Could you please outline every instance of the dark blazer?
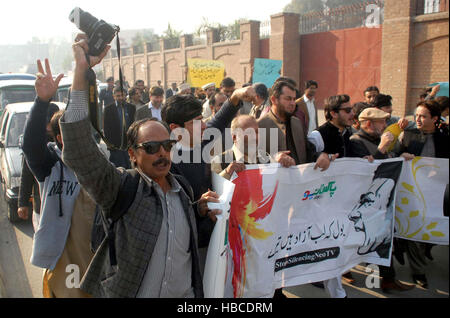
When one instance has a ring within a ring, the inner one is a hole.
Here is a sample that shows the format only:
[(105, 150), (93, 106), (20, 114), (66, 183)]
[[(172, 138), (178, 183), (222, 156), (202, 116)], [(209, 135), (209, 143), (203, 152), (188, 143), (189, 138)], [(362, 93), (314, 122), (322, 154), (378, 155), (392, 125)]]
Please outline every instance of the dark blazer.
[[(151, 111), (149, 108), (149, 104), (146, 104), (137, 110), (135, 114), (135, 121), (137, 121), (148, 118), (152, 118), (153, 116)], [(162, 108), (162, 105), (161, 106)]]
[[(108, 243), (105, 239), (100, 245), (81, 282), (81, 289), (94, 297), (123, 298), (133, 298), (137, 295), (144, 276), (152, 257), (163, 219), (163, 211), (159, 197), (155, 189), (144, 181), (141, 176), (135, 198), (128, 210), (116, 223), (114, 229), (116, 244), (117, 267), (113, 268), (110, 263)], [(90, 123), (87, 119), (72, 123), (65, 123), (62, 118), (61, 129), (64, 143), (63, 154), (64, 161), (76, 174), (81, 185), (99, 206), (105, 218), (111, 217), (112, 208), (116, 200), (121, 185), (128, 172), (121, 168), (117, 169), (101, 154), (91, 135)], [(184, 191), (180, 191), (180, 199), (189, 224), (190, 236), (190, 250), (192, 254), (192, 286), (196, 297), (203, 297), (203, 289), (198, 256), (197, 241), (197, 232), (193, 207), (189, 197)]]
[[(303, 96), (297, 100), (296, 101), (297, 108), (294, 114), (296, 117), (303, 121), (304, 124), (306, 128), (306, 132), (308, 132), (309, 122), (310, 119), (308, 109), (305, 101), (304, 100), (304, 96)], [(316, 127), (319, 127), (318, 122), (318, 118), (317, 109), (315, 106), (315, 115)]]
[[(405, 152), (410, 153), (416, 156), (420, 156), (424, 147), (426, 140), (426, 135), (418, 129), (414, 129), (410, 130), (406, 130), (400, 135), (394, 148), (394, 153), (398, 156)], [(435, 158), (449, 158), (450, 151), (449, 146), (449, 137), (448, 132), (437, 128), (433, 135), (435, 150)]]
[(353, 134), (350, 138), (350, 157), (357, 157), (362, 158), (366, 156), (372, 155), (376, 159), (386, 159), (390, 156), (386, 153), (385, 155), (378, 150), (378, 146), (381, 140), (378, 138), (373, 137), (366, 133), (364, 130), (360, 129), (357, 133)]
[[(166, 99), (167, 99), (173, 96), (174, 95), (173, 92), (171, 88), (170, 88), (166, 90)], [(177, 87), (176, 92), (178, 92), (178, 88)]]
[[(307, 139), (307, 129), (297, 117), (291, 115), (290, 122), (291, 130), (299, 162), (298, 164), (302, 164), (312, 162), (317, 158), (313, 147)], [(277, 128), (278, 147), (277, 152), (288, 150), (286, 135), (280, 127), (285, 127), (285, 125), (278, 120), (271, 111), (258, 120), (259, 128), (266, 128), (266, 147), (264, 150), (272, 156), (276, 155), (270, 152), (271, 148), (270, 139), (270, 132), (271, 128)]]
[[(117, 147), (120, 147), (122, 143), (126, 145), (126, 133), (121, 137), (122, 133), (119, 128), (122, 120), (119, 116), (119, 112), (115, 103), (109, 105), (104, 109), (103, 126), (104, 134), (108, 141)], [(124, 111), (126, 124), (125, 133), (134, 121), (136, 109), (135, 106), (129, 103), (124, 103), (123, 109), (126, 110)], [(123, 137), (123, 140), (120, 138)]]
[(328, 121), (317, 129), (321, 135), (324, 142), (325, 147), (323, 151), (329, 154), (334, 154), (339, 153), (339, 158), (350, 157), (350, 143), (349, 139), (352, 134), (351, 130), (348, 128), (344, 130), (343, 134), (340, 133), (338, 128)]

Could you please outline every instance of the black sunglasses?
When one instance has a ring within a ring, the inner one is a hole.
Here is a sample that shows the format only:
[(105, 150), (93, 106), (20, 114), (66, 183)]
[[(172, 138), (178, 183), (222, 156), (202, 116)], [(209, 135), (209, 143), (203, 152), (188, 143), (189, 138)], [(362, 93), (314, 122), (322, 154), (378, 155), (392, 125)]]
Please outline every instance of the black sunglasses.
[(161, 145), (163, 147), (165, 151), (170, 152), (172, 148), (176, 143), (176, 141), (174, 140), (167, 140), (163, 141), (152, 141), (144, 143), (139, 144), (135, 146), (135, 149), (142, 148), (144, 149), (147, 154), (153, 154), (157, 153), (160, 149)]
[(339, 108), (339, 110), (341, 110), (348, 114), (352, 112), (353, 108), (352, 107), (349, 107), (345, 108)]

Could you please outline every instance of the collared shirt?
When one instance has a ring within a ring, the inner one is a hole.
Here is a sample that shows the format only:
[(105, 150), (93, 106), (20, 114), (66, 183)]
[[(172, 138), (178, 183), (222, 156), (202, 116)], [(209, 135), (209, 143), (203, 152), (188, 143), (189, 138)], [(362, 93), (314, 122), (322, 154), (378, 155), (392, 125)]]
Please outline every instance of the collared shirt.
[(161, 113), (161, 105), (159, 108), (155, 108), (150, 101), (149, 106), (149, 108), (152, 114), (152, 117), (156, 118), (160, 121), (162, 120)]
[(310, 133), (317, 128), (316, 123), (316, 114), (315, 107), (314, 103), (315, 101), (314, 97), (311, 101), (305, 94), (304, 96), (304, 100), (307, 106), (309, 116), (309, 120), (308, 133)]
[(152, 256), (137, 296), (139, 298), (193, 298), (194, 294), (192, 286), (191, 276), (192, 270), (192, 255), (190, 251), (190, 228), (179, 195), (180, 195), (181, 187), (175, 178), (169, 174), (168, 178), (172, 188), (166, 193), (163, 192), (159, 185), (141, 172), (140, 173), (149, 186), (153, 186), (158, 194), (163, 210), (163, 217), (161, 229), (156, 242)]
[(261, 105), (257, 106), (253, 104), (251, 105), (253, 105), (250, 111), (249, 115), (254, 117), (257, 119), (261, 118), (269, 112), (271, 108), (271, 105), (269, 99), (266, 99)]
[(232, 149), (237, 163), (238, 162), (248, 164), (257, 164), (273, 162), (275, 161), (266, 153), (260, 149), (258, 149), (250, 155), (246, 157), (244, 153), (235, 145), (237, 144), (233, 144)]

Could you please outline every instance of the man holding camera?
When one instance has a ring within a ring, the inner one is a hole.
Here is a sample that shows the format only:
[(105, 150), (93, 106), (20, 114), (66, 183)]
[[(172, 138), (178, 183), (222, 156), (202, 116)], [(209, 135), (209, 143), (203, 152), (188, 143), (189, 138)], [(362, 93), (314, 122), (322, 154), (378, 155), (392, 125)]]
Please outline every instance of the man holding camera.
[[(124, 195), (134, 195), (133, 201), (124, 214), (117, 219), (114, 226), (116, 267), (111, 260), (111, 251), (105, 239), (100, 246), (81, 283), (81, 288), (95, 297), (155, 298), (160, 297), (204, 297), (198, 259), (197, 236), (194, 213), (186, 187), (179, 183), (179, 178), (169, 173), (171, 165), (170, 151), (174, 143), (170, 138), (167, 128), (161, 123), (152, 119), (147, 119), (134, 123), (127, 133), (130, 159), (137, 168), (133, 171), (117, 169), (100, 155), (90, 135), (87, 104), (88, 86), (85, 76), (87, 69), (101, 62), (108, 50), (107, 47), (100, 56), (89, 56), (89, 65), (85, 53), (89, 50), (85, 35), (79, 35), (73, 47), (75, 66), (71, 101), (61, 121), (61, 127), (64, 145), (63, 158), (76, 174), (80, 183), (101, 208), (106, 219), (111, 220), (116, 202)], [(137, 189), (132, 193), (123, 189), (127, 179), (138, 177)], [(206, 207), (203, 201), (198, 204)]]

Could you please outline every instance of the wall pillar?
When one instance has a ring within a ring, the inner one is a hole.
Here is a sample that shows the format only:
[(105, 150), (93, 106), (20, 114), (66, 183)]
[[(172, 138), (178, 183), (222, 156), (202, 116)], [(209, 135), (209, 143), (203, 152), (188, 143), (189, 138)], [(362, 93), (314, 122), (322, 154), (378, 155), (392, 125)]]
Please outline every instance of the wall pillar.
[(294, 13), (281, 13), (271, 16), (270, 56), (270, 59), (283, 61), (281, 75), (289, 77), (296, 81), (299, 85), (300, 75), (300, 45), (299, 22), (299, 15)]
[(252, 77), (253, 73), (253, 65), (254, 59), (259, 56), (260, 44), (260, 21), (243, 21), (240, 25), (240, 62), (242, 69), (242, 83), (246, 83), (250, 81)]
[(382, 34), (382, 52), (380, 92), (393, 96), (393, 115), (404, 116), (408, 108), (407, 104), (408, 100), (410, 64), (412, 49), (412, 36), (413, 26), (412, 17), (415, 16), (416, 0), (385, 0), (384, 13), (384, 20)]

